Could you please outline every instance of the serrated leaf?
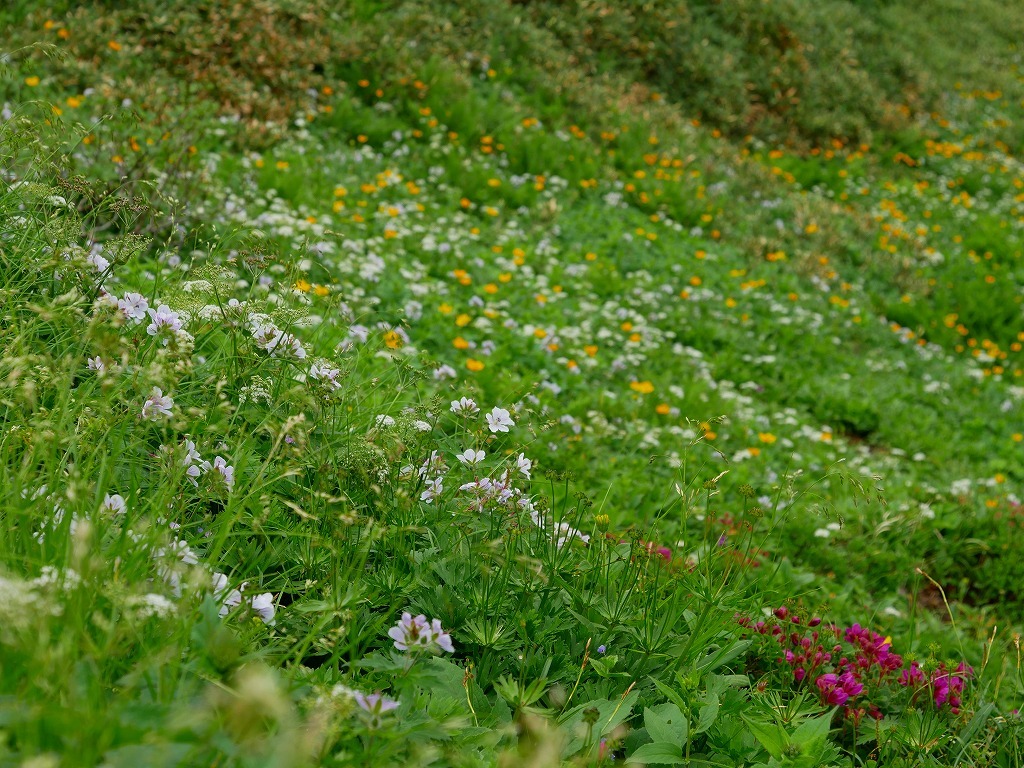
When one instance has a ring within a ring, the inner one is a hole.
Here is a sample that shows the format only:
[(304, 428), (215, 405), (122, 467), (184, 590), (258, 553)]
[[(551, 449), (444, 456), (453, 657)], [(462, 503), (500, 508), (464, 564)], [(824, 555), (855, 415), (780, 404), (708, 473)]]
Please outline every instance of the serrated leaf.
[(744, 716), (743, 719), (748, 728), (765, 750), (774, 758), (781, 759), (784, 751), (789, 745), (789, 737), (785, 730), (779, 725), (774, 723), (766, 723)]
[(649, 734), (654, 741), (674, 744), (682, 748), (686, 742), (688, 734), (688, 722), (677, 706), (671, 703), (666, 703), (653, 708), (644, 708), (644, 723)]

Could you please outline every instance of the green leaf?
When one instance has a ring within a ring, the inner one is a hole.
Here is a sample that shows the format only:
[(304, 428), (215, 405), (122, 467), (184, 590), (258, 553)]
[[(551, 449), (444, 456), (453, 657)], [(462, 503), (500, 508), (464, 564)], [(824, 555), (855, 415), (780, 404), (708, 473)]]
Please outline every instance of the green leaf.
[(647, 678), (652, 681), (656, 688), (681, 710), (688, 709), (687, 705), (678, 693), (669, 686), (661, 681), (653, 677)]
[(774, 758), (781, 759), (784, 751), (788, 746), (790, 742), (788, 734), (781, 726), (775, 723), (765, 723), (742, 715), (750, 731), (766, 751)]
[(706, 703), (700, 708), (697, 726), (694, 732), (699, 734), (708, 730), (714, 722), (718, 715), (720, 705), (719, 700), (717, 695), (709, 693), (706, 699)]
[(837, 708), (834, 708), (825, 714), (818, 717), (805, 720), (793, 733), (790, 738), (792, 742), (799, 744), (804, 748), (826, 740), (831, 727), (832, 718)]
[(654, 708), (644, 708), (644, 723), (649, 734), (654, 741), (674, 744), (682, 748), (686, 742), (688, 735), (688, 722), (677, 706), (671, 703), (667, 703)]
[(627, 758), (627, 763), (655, 764), (683, 764), (685, 761), (682, 756), (680, 747), (674, 744), (661, 742), (656, 742), (643, 745)]

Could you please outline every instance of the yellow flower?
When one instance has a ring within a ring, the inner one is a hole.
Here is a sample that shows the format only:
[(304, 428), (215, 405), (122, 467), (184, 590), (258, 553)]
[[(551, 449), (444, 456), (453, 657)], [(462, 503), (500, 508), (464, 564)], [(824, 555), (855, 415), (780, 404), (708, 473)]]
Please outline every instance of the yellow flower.
[(484, 362), (471, 358), (466, 361), (466, 366), (469, 370), (474, 372), (478, 372), (484, 369), (485, 365)]
[(764, 432), (766, 433), (758, 433), (759, 440), (763, 443), (768, 444), (772, 444), (776, 442), (777, 438), (773, 434)]
[(460, 336), (453, 339), (453, 346), (457, 349), (464, 350), (469, 348), (469, 342), (465, 339)]
[(472, 321), (472, 317), (470, 315), (463, 313), (464, 314), (459, 314), (455, 320), (455, 324), (459, 327), (464, 327)]
[(651, 394), (654, 390), (654, 385), (649, 381), (645, 381), (641, 382), (637, 381), (630, 382), (630, 387), (632, 390), (641, 394)]
[(31, 76), (26, 78), (24, 83), (30, 87), (34, 87), (40, 84), (40, 78), (37, 76)]
[(384, 341), (386, 346), (391, 349), (400, 349), (403, 345), (402, 338), (395, 330), (390, 330), (384, 336)]
[(307, 281), (303, 279), (299, 279), (294, 285), (294, 288), (302, 292), (307, 292), (312, 288), (311, 284)]
[(668, 415), (671, 410), (670, 406), (666, 403), (660, 403), (655, 409), (658, 414), (663, 415)]

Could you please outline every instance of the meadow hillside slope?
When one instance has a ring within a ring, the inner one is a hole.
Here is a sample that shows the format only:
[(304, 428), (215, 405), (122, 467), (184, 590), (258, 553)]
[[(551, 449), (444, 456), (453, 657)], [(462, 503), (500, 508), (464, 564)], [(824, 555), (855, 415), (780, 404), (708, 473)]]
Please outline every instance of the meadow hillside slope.
[(0, 9), (0, 516), (0, 592), (12, 610), (0, 633), (0, 765), (516, 765), (1015, 766), (1021, 764), (1024, 401), (1024, 8), (994, 2), (875, 0), (348, 2), (297, 0), (14, 3)]

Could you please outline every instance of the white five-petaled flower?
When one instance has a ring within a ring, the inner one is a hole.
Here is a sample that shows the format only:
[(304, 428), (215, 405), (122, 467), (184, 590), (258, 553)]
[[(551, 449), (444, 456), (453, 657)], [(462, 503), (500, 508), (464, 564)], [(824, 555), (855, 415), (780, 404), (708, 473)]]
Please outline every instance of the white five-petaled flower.
[(398, 623), (388, 631), (388, 635), (393, 639), (396, 648), (403, 651), (414, 650), (421, 650), (454, 652), (454, 647), (449, 634), (442, 629), (440, 620), (434, 619), (429, 622), (423, 614), (414, 617), (408, 612), (404, 612)]
[(427, 480), (425, 484), (425, 489), (420, 496), (420, 500), (429, 504), (443, 493), (443, 477), (439, 476), (431, 480)]
[(477, 404), (471, 398), (463, 397), (458, 400), (452, 400), (450, 411), (459, 416), (470, 416), (480, 412)]
[(216, 571), (212, 576), (213, 598), (222, 603), (218, 613), (222, 617), (226, 616), (230, 611), (240, 605), (242, 600), (241, 592), (237, 589), (229, 589), (230, 585), (228, 578), (225, 574)]
[(212, 466), (214, 471), (221, 475), (228, 489), (231, 490), (234, 484), (234, 467), (226, 463), (225, 459), (218, 455), (216, 456)]
[(508, 432), (510, 427), (514, 426), (514, 422), (510, 417), (510, 411), (496, 406), (486, 416), (488, 427), (492, 433), (504, 432)]
[(532, 461), (523, 455), (525, 454), (520, 453), (517, 458), (517, 468), (520, 473), (528, 479), (531, 479)]
[(162, 304), (158, 306), (157, 310), (149, 309), (148, 313), (152, 321), (147, 328), (147, 333), (152, 336), (156, 336), (160, 335), (164, 337), (163, 342), (166, 347), (171, 337), (175, 335), (182, 327), (182, 322), (177, 313), (173, 311), (166, 305)]
[(472, 448), (467, 448), (463, 453), (455, 455), (460, 463), (470, 466), (474, 466), (482, 461), (485, 457), (485, 452), (481, 450), (475, 450)]
[(186, 475), (189, 480), (194, 486), (198, 487), (198, 478), (205, 472), (211, 470), (211, 465), (209, 461), (203, 459), (197, 450), (194, 441), (185, 439), (185, 455), (182, 463), (186, 466)]
[(257, 595), (252, 597), (249, 602), (251, 608), (261, 619), (267, 625), (272, 627), (275, 623), (275, 607), (273, 601), (273, 596), (270, 592)]
[(118, 494), (106, 494), (102, 506), (102, 510), (110, 513), (119, 515), (125, 513), (126, 507), (124, 498)]
[(149, 307), (147, 299), (139, 293), (127, 292), (117, 303), (119, 309), (126, 319), (130, 319), (138, 323), (144, 320)]
[(158, 387), (153, 387), (150, 395), (143, 405), (141, 413), (143, 419), (156, 420), (162, 417), (169, 419), (172, 415), (171, 409), (173, 405), (173, 399), (169, 396), (163, 395), (162, 390)]

